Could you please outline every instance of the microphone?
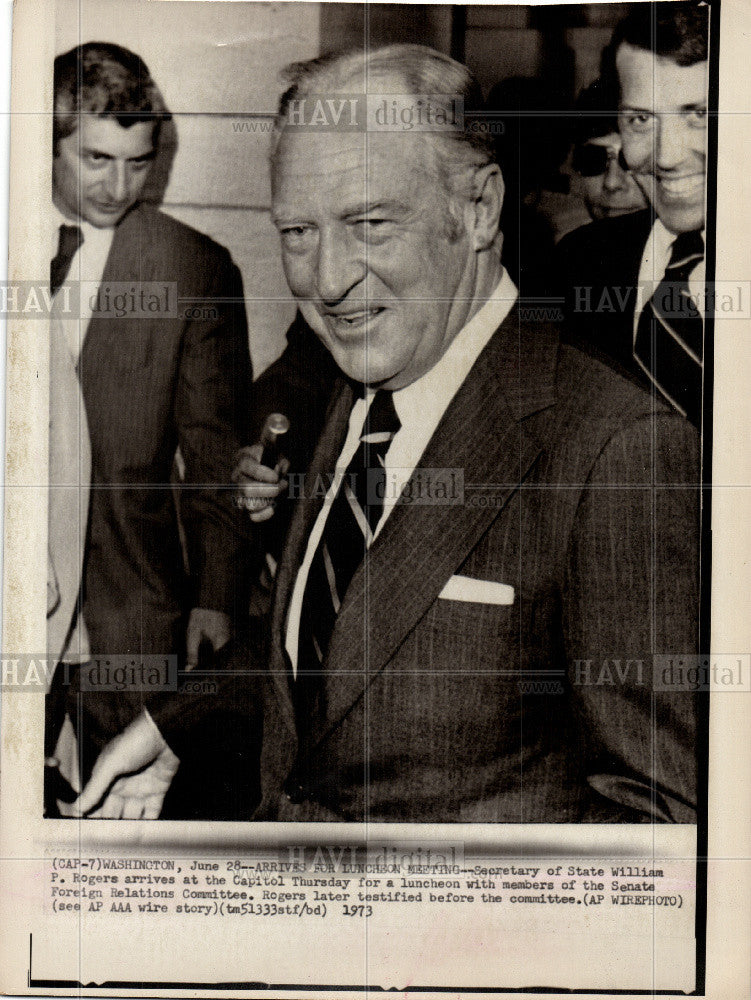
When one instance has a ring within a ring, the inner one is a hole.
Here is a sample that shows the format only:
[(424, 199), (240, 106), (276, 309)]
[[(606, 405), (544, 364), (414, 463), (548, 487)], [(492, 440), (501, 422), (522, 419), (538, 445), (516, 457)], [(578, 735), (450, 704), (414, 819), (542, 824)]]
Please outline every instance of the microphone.
[[(261, 433), (259, 442), (262, 448), (260, 464), (271, 469), (275, 469), (279, 461), (284, 438), (290, 427), (290, 421), (286, 416), (280, 413), (272, 413), (267, 416)], [(239, 487), (234, 498), (234, 502), (237, 507), (250, 511), (260, 510), (269, 505), (273, 506), (274, 502), (262, 497), (246, 496), (243, 487)], [(246, 484), (245, 488), (252, 488), (253, 484)]]
[(289, 419), (281, 413), (272, 413), (267, 416), (261, 433), (260, 442), (263, 447), (261, 459), (261, 465), (274, 469), (279, 459), (284, 436), (288, 431), (290, 427)]

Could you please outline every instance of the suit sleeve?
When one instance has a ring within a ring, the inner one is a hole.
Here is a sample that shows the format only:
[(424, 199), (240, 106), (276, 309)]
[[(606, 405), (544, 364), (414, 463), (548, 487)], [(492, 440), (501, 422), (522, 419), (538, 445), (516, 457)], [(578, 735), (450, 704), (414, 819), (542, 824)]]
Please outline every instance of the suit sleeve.
[(285, 445), (285, 453), (294, 471), (304, 471), (309, 463), (322, 428), (333, 386), (339, 372), (331, 356), (298, 312), (287, 333), (287, 343), (283, 353), (258, 379), (254, 385), (250, 441), (257, 441), (267, 415), (273, 412), (283, 412), (291, 422)]
[(582, 495), (573, 529), (564, 602), (564, 627), (569, 685), (586, 752), (587, 782), (601, 804), (603, 797), (634, 811), (640, 819), (695, 823), (696, 779), (697, 695), (691, 690), (668, 690), (667, 658), (693, 656), (698, 653), (699, 592), (699, 536), (698, 439), (693, 427), (675, 414), (640, 419), (611, 438), (598, 457)]
[(191, 605), (239, 615), (244, 613), (245, 522), (234, 504), (230, 477), (236, 450), (247, 441), (246, 417), (251, 395), (251, 365), (241, 276), (224, 250), (216, 256), (196, 319), (190, 319), (184, 336), (174, 409), (179, 445), (185, 464), (185, 487), (181, 492), (181, 512), (185, 530), (193, 592)]
[[(290, 430), (285, 436), (283, 452), (290, 464), (290, 473), (298, 475), (305, 472), (311, 460), (324, 423), (328, 405), (339, 371), (331, 356), (305, 321), (299, 312), (287, 332), (287, 342), (284, 352), (254, 383), (250, 441), (258, 441), (266, 417), (273, 412), (281, 412), (290, 420)], [(254, 538), (258, 548), (257, 560), (269, 553), (279, 560), (293, 505), (293, 500), (288, 496), (277, 502), (274, 517), (258, 527)]]
[[(190, 755), (206, 749), (206, 741), (213, 739), (215, 745), (221, 747), (223, 742), (222, 721), (232, 717), (239, 717), (248, 735), (248, 747), (260, 738), (261, 726), (262, 684), (261, 679), (264, 675), (264, 634), (243, 633), (213, 655), (209, 663), (185, 676), (181, 681), (185, 686), (179, 697), (169, 694), (151, 700), (146, 707), (172, 751), (183, 761)], [(202, 741), (195, 745), (198, 731)]]

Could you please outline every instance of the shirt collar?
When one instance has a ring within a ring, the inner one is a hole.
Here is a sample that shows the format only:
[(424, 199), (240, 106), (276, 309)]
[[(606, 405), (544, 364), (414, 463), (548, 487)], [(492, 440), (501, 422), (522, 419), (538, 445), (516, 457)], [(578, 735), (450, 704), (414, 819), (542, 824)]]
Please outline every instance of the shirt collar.
[(52, 201), (51, 212), (51, 220), (52, 256), (57, 252), (60, 226), (78, 226), (82, 232), (84, 244), (88, 244), (88, 248), (99, 245), (105, 246), (112, 240), (115, 227), (98, 228), (81, 219), (73, 220), (64, 215)]
[(483, 349), (510, 312), (518, 296), (517, 288), (504, 268), (499, 282), (492, 294), (473, 317), (459, 332), (437, 363), (426, 373), (408, 386), (394, 391), (393, 397), (398, 416), (403, 425), (414, 419), (424, 424), (437, 423), (469, 373)]
[[(651, 246), (653, 255), (653, 261), (663, 263), (662, 272), (670, 259), (671, 249), (678, 235), (668, 230), (659, 218), (656, 217), (647, 246)], [(703, 227), (701, 232), (703, 240), (705, 238), (705, 230)]]

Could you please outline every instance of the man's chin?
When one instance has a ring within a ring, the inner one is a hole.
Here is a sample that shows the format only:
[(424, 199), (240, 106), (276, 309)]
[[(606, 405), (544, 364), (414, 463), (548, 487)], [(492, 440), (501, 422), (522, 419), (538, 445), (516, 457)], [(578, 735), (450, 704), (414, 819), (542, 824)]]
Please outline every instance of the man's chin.
[(111, 212), (98, 209), (92, 208), (82, 214), (84, 220), (95, 228), (102, 229), (114, 227), (120, 222), (127, 213), (130, 207), (120, 208)]
[(674, 205), (665, 205), (658, 202), (654, 207), (658, 216), (666, 229), (677, 235), (686, 232), (691, 232), (703, 229), (705, 225), (704, 204), (681, 207)]
[(391, 369), (383, 370), (381, 366), (362, 361), (354, 363), (352, 360), (335, 356), (334, 360), (345, 375), (353, 381), (377, 388), (395, 376)]

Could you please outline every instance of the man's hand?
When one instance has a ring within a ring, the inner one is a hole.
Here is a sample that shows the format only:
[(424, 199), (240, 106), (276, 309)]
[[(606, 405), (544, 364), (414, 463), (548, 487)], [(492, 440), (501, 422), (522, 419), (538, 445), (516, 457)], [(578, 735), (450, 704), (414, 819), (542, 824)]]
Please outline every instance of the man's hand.
[(275, 501), (287, 487), (287, 482), (282, 478), (290, 468), (287, 458), (281, 458), (274, 470), (261, 464), (263, 448), (261, 442), (238, 450), (236, 457), (236, 465), (231, 478), (238, 486), (238, 504), (248, 510), (251, 521), (258, 523), (268, 520), (273, 515)]
[(102, 749), (94, 766), (91, 777), (78, 798), (70, 804), (57, 801), (62, 816), (120, 819), (155, 819), (159, 816), (164, 798), (180, 762), (164, 740), (159, 730), (145, 710), (119, 734)]
[(225, 613), (214, 610), (201, 608), (192, 608), (188, 622), (186, 636), (186, 670), (191, 670), (198, 664), (199, 650), (202, 641), (207, 640), (216, 652), (229, 642), (232, 633), (230, 616)]

